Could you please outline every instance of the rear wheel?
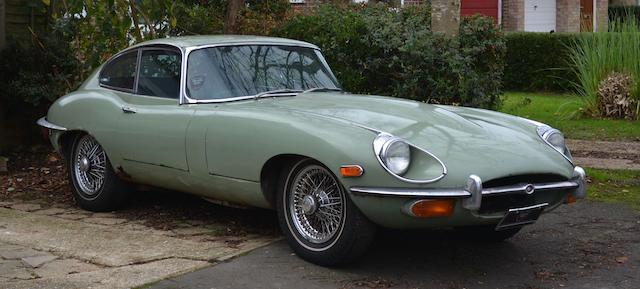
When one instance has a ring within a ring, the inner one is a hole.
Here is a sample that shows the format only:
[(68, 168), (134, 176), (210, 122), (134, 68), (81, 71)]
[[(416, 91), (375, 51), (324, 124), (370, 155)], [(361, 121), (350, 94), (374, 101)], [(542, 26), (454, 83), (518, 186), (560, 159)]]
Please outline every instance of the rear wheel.
[(123, 202), (127, 194), (124, 183), (117, 177), (102, 146), (90, 135), (85, 134), (77, 136), (73, 143), (67, 163), (68, 172), (73, 188), (74, 197), (79, 206), (84, 209), (91, 211), (110, 211), (119, 207)]
[(325, 266), (340, 265), (353, 261), (364, 253), (372, 241), (375, 233), (375, 227), (358, 209), (347, 196), (344, 188), (330, 171), (318, 162), (311, 160), (305, 160), (299, 162), (291, 168), (278, 192), (277, 205), (278, 214), (281, 228), (286, 237), (289, 244), (298, 256), (310, 262)]

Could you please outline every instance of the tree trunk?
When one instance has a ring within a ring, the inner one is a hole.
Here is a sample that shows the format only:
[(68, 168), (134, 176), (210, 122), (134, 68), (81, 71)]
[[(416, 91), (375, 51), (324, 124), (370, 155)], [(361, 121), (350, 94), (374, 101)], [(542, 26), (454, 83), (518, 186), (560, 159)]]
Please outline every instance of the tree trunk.
[(227, 10), (224, 27), (224, 34), (234, 34), (238, 32), (237, 22), (240, 12), (242, 8), (245, 4), (244, 0), (229, 0), (228, 3)]
[(138, 42), (138, 43), (143, 41), (143, 38), (138, 19), (138, 13), (137, 8), (133, 5), (135, 5), (132, 0), (129, 0), (129, 4), (131, 12), (130, 13), (131, 19), (133, 23), (134, 29), (135, 30), (134, 37), (136, 38), (136, 42)]

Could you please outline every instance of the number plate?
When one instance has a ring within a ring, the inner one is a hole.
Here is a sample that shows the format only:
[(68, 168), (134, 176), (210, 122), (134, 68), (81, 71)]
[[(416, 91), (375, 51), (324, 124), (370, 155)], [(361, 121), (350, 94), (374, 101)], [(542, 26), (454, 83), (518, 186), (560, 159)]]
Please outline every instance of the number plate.
[(496, 231), (503, 230), (511, 228), (518, 227), (534, 223), (539, 217), (542, 212), (547, 205), (548, 207), (548, 203), (545, 203), (527, 207), (510, 209), (504, 217), (496, 227), (495, 229)]

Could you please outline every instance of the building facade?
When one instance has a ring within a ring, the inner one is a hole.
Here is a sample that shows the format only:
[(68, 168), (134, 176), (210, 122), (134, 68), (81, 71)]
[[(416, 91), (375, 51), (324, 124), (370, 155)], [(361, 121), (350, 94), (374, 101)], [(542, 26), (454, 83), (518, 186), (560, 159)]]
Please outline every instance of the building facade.
[[(496, 24), (502, 26), (505, 31), (555, 32), (584, 32), (606, 30), (608, 25), (608, 14), (609, 0), (459, 0), (461, 17), (479, 14), (494, 18)], [(319, 3), (319, 0), (289, 0), (298, 9)], [(399, 0), (400, 6), (419, 5), (426, 2), (444, 2), (440, 0)], [(610, 0), (617, 5), (632, 5), (640, 0)], [(357, 3), (365, 3), (369, 0), (352, 0)]]

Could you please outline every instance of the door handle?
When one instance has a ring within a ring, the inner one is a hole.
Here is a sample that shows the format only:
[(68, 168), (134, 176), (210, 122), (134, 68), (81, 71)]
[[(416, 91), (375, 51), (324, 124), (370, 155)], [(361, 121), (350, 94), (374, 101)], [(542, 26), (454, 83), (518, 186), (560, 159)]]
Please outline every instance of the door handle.
[(135, 109), (127, 106), (122, 106), (122, 109), (123, 113), (133, 114), (137, 112)]

